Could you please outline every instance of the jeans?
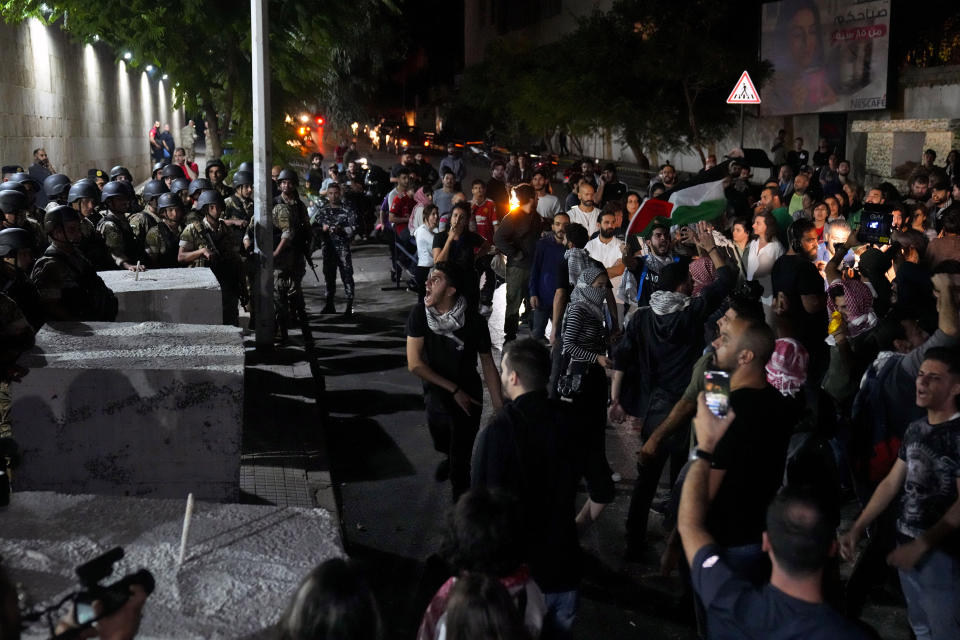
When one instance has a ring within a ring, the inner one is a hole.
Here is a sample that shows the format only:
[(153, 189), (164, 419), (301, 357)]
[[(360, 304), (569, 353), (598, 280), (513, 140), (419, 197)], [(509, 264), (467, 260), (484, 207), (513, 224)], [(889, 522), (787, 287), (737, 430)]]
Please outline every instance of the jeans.
[(552, 317), (552, 307), (545, 309), (535, 309), (533, 313), (533, 325), (531, 330), (533, 339), (543, 339), (545, 336), (546, 328), (548, 323)]
[(902, 589), (907, 603), (908, 620), (918, 640), (945, 640), (960, 637), (960, 559), (938, 550), (932, 550), (911, 571), (899, 570)]
[(578, 605), (578, 590), (564, 592), (544, 593), (547, 608), (540, 637), (547, 640), (572, 638), (570, 631), (576, 616)]
[(505, 339), (508, 341), (516, 338), (520, 317), (519, 310), (522, 302), (529, 299), (528, 288), (530, 271), (527, 269), (508, 265), (506, 276), (507, 289), (504, 328)]

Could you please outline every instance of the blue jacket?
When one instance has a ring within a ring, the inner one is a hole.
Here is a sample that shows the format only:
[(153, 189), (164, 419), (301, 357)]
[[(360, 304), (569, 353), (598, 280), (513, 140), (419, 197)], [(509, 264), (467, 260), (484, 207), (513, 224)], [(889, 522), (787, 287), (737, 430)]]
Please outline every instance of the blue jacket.
[(539, 297), (546, 304), (552, 305), (553, 298), (557, 287), (557, 272), (566, 250), (564, 246), (556, 241), (555, 236), (551, 233), (537, 241), (534, 259), (530, 274), (529, 285), (529, 295)]

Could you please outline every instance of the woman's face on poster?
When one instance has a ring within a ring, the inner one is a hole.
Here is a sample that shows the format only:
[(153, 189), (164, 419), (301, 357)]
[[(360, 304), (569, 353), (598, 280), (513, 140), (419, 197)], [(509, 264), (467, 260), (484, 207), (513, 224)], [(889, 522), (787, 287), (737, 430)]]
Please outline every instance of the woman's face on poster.
[(806, 68), (812, 64), (815, 58), (819, 27), (813, 13), (810, 9), (800, 9), (790, 21), (789, 34), (791, 55), (796, 66)]

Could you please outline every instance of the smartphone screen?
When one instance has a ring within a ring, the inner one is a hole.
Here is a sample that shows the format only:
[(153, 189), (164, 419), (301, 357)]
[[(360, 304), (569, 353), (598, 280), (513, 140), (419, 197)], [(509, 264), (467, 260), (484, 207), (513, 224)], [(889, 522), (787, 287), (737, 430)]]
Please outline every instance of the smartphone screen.
[(722, 371), (709, 370), (704, 372), (705, 388), (705, 398), (707, 406), (713, 414), (719, 417), (725, 416), (729, 407), (730, 383), (729, 373)]
[(91, 602), (87, 602), (79, 600), (79, 599), (75, 601), (75, 616), (76, 624), (81, 625), (85, 625), (96, 619), (97, 617)]

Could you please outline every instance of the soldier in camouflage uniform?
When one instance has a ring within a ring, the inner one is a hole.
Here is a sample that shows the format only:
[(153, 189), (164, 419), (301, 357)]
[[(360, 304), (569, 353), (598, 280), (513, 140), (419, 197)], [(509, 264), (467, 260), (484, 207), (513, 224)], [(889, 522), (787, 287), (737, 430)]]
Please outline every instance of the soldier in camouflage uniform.
[(16, 302), (5, 294), (0, 293), (0, 438), (12, 438), (13, 434), (10, 416), (11, 399), (9, 384), (18, 381), (27, 371), (15, 363), (20, 355), (34, 345), (34, 332)]
[(225, 209), (222, 197), (214, 190), (203, 191), (197, 201), (198, 208), (204, 215), (202, 220), (192, 223), (185, 228), (180, 237), (178, 258), (180, 263), (192, 267), (209, 267), (217, 278), (221, 288), (224, 324), (239, 325), (239, 300), (242, 283), (241, 265), (239, 251), (239, 235), (235, 232), (233, 227), (223, 224), (220, 219)]
[(226, 211), (226, 219), (239, 220), (244, 220), (244, 228), (253, 219), (254, 211), (254, 201), (252, 200), (253, 184), (253, 177), (251, 173), (242, 171), (238, 171), (234, 176), (233, 183), (234, 193), (225, 199)]
[(106, 185), (102, 194), (102, 199), (108, 210), (99, 224), (97, 230), (103, 238), (116, 267), (133, 271), (137, 271), (140, 262), (139, 270), (145, 270), (144, 262), (145, 256), (141, 244), (137, 242), (132, 229), (126, 218), (126, 214), (129, 208), (130, 197), (126, 182), (112, 182)]
[(185, 178), (177, 178), (170, 185), (170, 192), (177, 194), (179, 196), (184, 207), (184, 212), (188, 208), (192, 206), (192, 202), (189, 197), (189, 189), (190, 181)]
[(205, 178), (197, 178), (189, 183), (188, 190), (188, 201), (185, 202), (186, 212), (184, 223), (185, 226), (202, 219), (202, 215), (198, 210), (196, 206), (197, 199), (203, 191), (213, 189), (213, 184)]
[(39, 255), (47, 246), (46, 238), (41, 227), (27, 217), (28, 201), (25, 188), (18, 183), (8, 181), (0, 185), (0, 211), (3, 215), (0, 221), (0, 229), (9, 228), (21, 228), (27, 230), (33, 238), (33, 248), (35, 255)]
[(160, 218), (157, 211), (157, 199), (160, 195), (169, 191), (166, 185), (163, 181), (152, 180), (147, 182), (142, 191), (142, 197), (145, 205), (143, 210), (129, 216), (128, 220), (135, 239), (141, 246), (145, 241), (146, 233), (152, 228), (160, 224)]
[(70, 178), (63, 174), (56, 173), (48, 176), (44, 179), (42, 188), (47, 197), (47, 202), (45, 206), (46, 212), (57, 206), (65, 205), (71, 182)]
[(29, 278), (34, 262), (34, 254), (31, 234), (23, 229), (13, 228), (0, 231), (0, 291), (15, 301), (34, 330), (38, 331), (45, 321), (37, 290)]
[(224, 199), (232, 195), (233, 191), (225, 182), (227, 170), (225, 165), (219, 158), (208, 162), (205, 168), (205, 173), (206, 179), (210, 181), (213, 187)]
[(331, 183), (327, 189), (327, 205), (318, 209), (314, 214), (311, 221), (314, 242), (314, 246), (321, 249), (324, 279), (326, 284), (326, 304), (321, 313), (336, 313), (334, 301), (336, 283), (336, 272), (338, 267), (347, 301), (344, 314), (348, 316), (352, 315), (355, 288), (354, 283), (350, 242), (354, 234), (356, 226), (356, 217), (353, 211), (344, 207), (341, 200), (341, 191), (339, 183)]
[(166, 165), (161, 172), (161, 179), (168, 190), (172, 190), (171, 186), (174, 180), (179, 179), (186, 179), (183, 169), (179, 166), (175, 164)]
[[(71, 186), (67, 199), (70, 206), (77, 210), (81, 217), (81, 233), (82, 239), (78, 247), (80, 251), (93, 265), (96, 271), (114, 269), (113, 259), (102, 237), (96, 228), (102, 216), (96, 209), (101, 200), (101, 192), (93, 182), (87, 179), (81, 179)], [(111, 189), (116, 188), (105, 185), (104, 189)]]
[(184, 208), (181, 198), (175, 193), (163, 193), (157, 200), (157, 207), (161, 222), (147, 232), (145, 239), (145, 249), (149, 266), (153, 268), (174, 268), (179, 267), (179, 251), (180, 239), (183, 229), (181, 223)]
[(303, 228), (301, 222), (301, 209), (306, 210), (296, 193), (297, 177), (293, 171), (285, 169), (277, 176), (282, 193), (274, 199), (272, 211), (274, 254), (274, 302), (276, 319), (275, 324), (279, 339), (285, 340), (295, 314), (303, 303), (303, 296), (301, 286), (305, 270), (305, 255), (299, 248), (302, 243)]
[(112, 167), (109, 173), (109, 181), (121, 181), (134, 182), (131, 174), (127, 168), (119, 165)]
[(52, 243), (32, 268), (31, 279), (38, 291), (46, 320), (95, 321), (114, 321), (118, 310), (117, 299), (96, 272), (93, 267), (75, 247), (81, 240), (79, 213), (67, 206), (58, 206), (45, 213), (44, 227)]

